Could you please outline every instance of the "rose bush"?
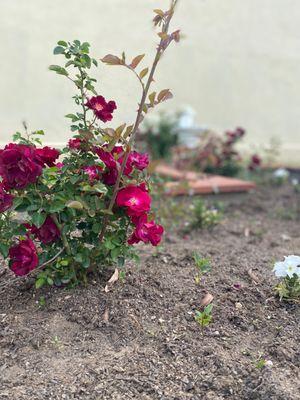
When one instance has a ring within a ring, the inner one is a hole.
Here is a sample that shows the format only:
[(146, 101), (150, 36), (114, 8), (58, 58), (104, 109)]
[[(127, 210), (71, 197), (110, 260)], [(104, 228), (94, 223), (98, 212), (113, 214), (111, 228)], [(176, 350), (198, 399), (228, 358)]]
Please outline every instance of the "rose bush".
[(65, 116), (71, 121), (71, 131), (75, 134), (62, 150), (42, 146), (40, 138), (44, 131), (28, 132), (26, 125), (24, 134), (17, 132), (13, 141), (0, 150), (0, 251), (12, 271), (19, 277), (38, 270), (36, 285), (73, 285), (86, 280), (88, 272), (102, 269), (111, 264), (124, 265), (126, 257), (136, 257), (132, 246), (138, 242), (149, 243), (156, 247), (160, 242), (163, 234), (163, 227), (155, 223), (151, 211), (151, 202), (149, 178), (146, 169), (149, 163), (149, 156), (133, 150), (134, 139), (144, 115), (152, 108), (171, 97), (169, 89), (148, 94), (159, 59), (171, 42), (179, 40), (179, 32), (167, 33), (177, 1), (173, 0), (169, 11), (155, 10), (154, 24), (160, 28), (160, 40), (152, 67), (143, 69), (138, 74), (136, 70), (144, 55), (137, 56), (128, 64), (124, 53), (121, 58), (110, 54), (101, 59), (105, 64), (124, 66), (135, 73), (142, 88), (142, 95), (135, 122), (131, 125), (124, 124), (115, 129), (102, 126), (112, 119), (117, 107), (116, 101), (107, 101), (103, 96), (98, 94), (95, 87), (96, 79), (88, 75), (90, 69), (99, 65), (89, 54), (89, 43), (77, 41), (71, 42), (59, 41), (53, 54), (64, 56), (66, 60), (64, 66), (52, 65), (50, 69), (72, 81), (79, 92), (73, 97), (80, 111)]

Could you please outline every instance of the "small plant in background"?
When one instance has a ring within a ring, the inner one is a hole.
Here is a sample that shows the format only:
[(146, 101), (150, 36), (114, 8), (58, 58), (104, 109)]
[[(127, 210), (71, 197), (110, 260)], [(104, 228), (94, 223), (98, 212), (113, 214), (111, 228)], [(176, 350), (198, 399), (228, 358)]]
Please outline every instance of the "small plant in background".
[(195, 314), (195, 318), (196, 322), (200, 325), (202, 329), (206, 327), (211, 323), (213, 318), (212, 315), (213, 304), (210, 304), (205, 307), (204, 307), (203, 311), (200, 311), (196, 310)]
[(279, 168), (274, 171), (272, 175), (272, 183), (279, 186), (287, 182), (290, 176), (290, 174), (288, 170), (284, 168)]
[[(117, 104), (112, 100), (107, 100), (96, 91), (96, 79), (90, 76), (90, 69), (98, 66), (97, 59), (90, 57), (90, 43), (75, 40), (71, 42), (59, 41), (53, 53), (63, 58), (63, 65), (51, 65), (50, 69), (74, 84), (76, 92), (73, 98), (78, 111), (65, 115), (71, 122), (70, 130), (75, 134), (62, 151), (42, 145), (40, 138), (44, 131), (28, 132), (26, 125), (24, 134), (16, 133), (13, 138), (14, 143), (10, 143), (0, 150), (0, 252), (7, 261), (10, 268), (18, 277), (37, 272), (36, 288), (46, 285), (74, 285), (86, 281), (88, 272), (102, 269), (110, 265), (123, 266), (126, 258), (134, 257), (133, 245), (140, 242), (158, 245), (162, 239), (163, 227), (154, 222), (151, 207), (150, 185), (146, 169), (149, 163), (149, 156), (134, 150), (134, 141), (141, 122), (149, 110), (172, 97), (169, 89), (150, 93), (150, 89), (158, 63), (170, 44), (180, 40), (179, 30), (169, 33), (170, 24), (178, 0), (172, 0), (170, 8), (166, 11), (155, 9), (154, 25), (158, 30), (159, 41), (152, 66), (137, 70), (145, 55), (139, 55), (127, 62), (125, 52), (119, 57), (108, 53), (101, 61), (106, 64), (125, 67), (136, 76), (141, 87), (141, 96), (135, 121), (131, 125), (123, 124), (115, 129), (107, 128), (102, 125), (112, 120)], [(15, 218), (15, 213), (22, 213), (23, 219)]]
[(179, 115), (175, 114), (166, 113), (162, 113), (154, 118), (147, 118), (144, 123), (139, 138), (138, 146), (142, 151), (146, 151), (150, 153), (153, 160), (168, 159), (171, 157), (172, 148), (178, 144), (178, 127)]
[(291, 255), (286, 257), (285, 257), (284, 261), (276, 262), (274, 266), (273, 270), (277, 278), (282, 278), (281, 282), (276, 286), (275, 290), (281, 300), (300, 300), (300, 256)]
[[(211, 131), (205, 132), (199, 139), (199, 145), (195, 148), (191, 149), (183, 148), (179, 148), (174, 151), (174, 163), (178, 168), (191, 169), (203, 172), (228, 176), (235, 176), (240, 172), (243, 167), (243, 159), (236, 146), (242, 139), (246, 133), (243, 128), (237, 128), (233, 131), (228, 131), (223, 135), (219, 135)], [(258, 155), (253, 155), (249, 167), (256, 170), (261, 164), (261, 160)]]
[(198, 284), (199, 284), (203, 275), (211, 271), (211, 260), (208, 258), (204, 258), (199, 254), (195, 252), (193, 253), (193, 257), (195, 264), (195, 265), (198, 271), (196, 276), (195, 279), (195, 283)]
[(215, 208), (209, 208), (202, 199), (198, 199), (194, 201), (192, 207), (193, 215), (193, 219), (190, 226), (194, 229), (198, 229), (211, 228), (216, 225), (221, 221), (223, 216), (222, 212)]

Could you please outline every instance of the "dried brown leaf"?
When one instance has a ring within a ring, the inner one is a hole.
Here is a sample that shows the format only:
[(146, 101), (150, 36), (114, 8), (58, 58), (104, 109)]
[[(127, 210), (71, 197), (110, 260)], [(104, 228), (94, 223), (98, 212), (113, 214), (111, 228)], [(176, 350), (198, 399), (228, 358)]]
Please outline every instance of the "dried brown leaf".
[(130, 65), (130, 67), (134, 69), (135, 68), (137, 67), (140, 62), (141, 62), (145, 55), (146, 54), (141, 54), (143, 55), (139, 55), (135, 57), (132, 61)]
[(110, 288), (114, 283), (118, 281), (119, 277), (119, 270), (116, 268), (113, 274), (109, 280), (108, 281), (104, 289), (105, 292), (108, 293), (110, 289)]
[(110, 65), (122, 65), (123, 63), (123, 61), (117, 56), (111, 54), (109, 54), (104, 57), (104, 58), (101, 59), (102, 62), (107, 64)]
[(202, 307), (206, 307), (208, 305), (213, 301), (214, 297), (209, 293), (207, 293), (202, 299), (200, 303), (200, 304)]
[(257, 276), (252, 270), (253, 269), (249, 269), (247, 272), (249, 276), (254, 282), (258, 284), (259, 283), (262, 281)]
[(157, 98), (158, 102), (162, 102), (172, 98), (173, 96), (170, 90), (169, 89), (165, 89), (163, 90), (159, 93)]

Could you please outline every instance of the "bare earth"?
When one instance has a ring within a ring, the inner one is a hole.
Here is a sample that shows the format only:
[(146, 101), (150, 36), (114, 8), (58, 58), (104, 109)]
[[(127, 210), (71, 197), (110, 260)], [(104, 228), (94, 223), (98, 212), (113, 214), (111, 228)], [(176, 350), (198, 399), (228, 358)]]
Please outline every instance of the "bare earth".
[[(261, 189), (241, 199), (238, 208), (232, 205), (233, 198), (229, 197), (224, 222), (211, 231), (196, 231), (187, 238), (177, 232), (167, 233), (164, 245), (155, 255), (151, 255), (152, 249), (142, 247), (142, 261), (140, 266), (130, 266), (124, 283), (118, 282), (108, 294), (103, 289), (112, 271), (108, 271), (107, 277), (95, 278), (89, 287), (72, 290), (46, 289), (35, 291), (29, 282), (11, 286), (0, 294), (0, 399), (34, 399), (173, 400), (218, 400), (229, 399), (300, 400), (300, 350), (299, 305), (280, 303), (273, 295), (272, 288), (276, 282), (271, 271), (273, 261), (290, 254), (300, 254), (300, 222), (295, 219), (292, 211), (299, 200), (290, 187)], [(214, 296), (213, 322), (203, 332), (194, 319), (194, 311), (200, 308), (200, 302), (207, 291)], [(194, 280), (196, 272), (191, 255), (194, 250), (212, 259), (212, 271), (199, 286)], [(257, 361), (262, 358), (273, 362), (273, 366), (258, 368)], [(39, 308), (38, 299), (45, 296), (45, 306)], [(236, 289), (233, 284), (240, 284), (242, 288)], [(0, 279), (5, 280), (6, 273)]]

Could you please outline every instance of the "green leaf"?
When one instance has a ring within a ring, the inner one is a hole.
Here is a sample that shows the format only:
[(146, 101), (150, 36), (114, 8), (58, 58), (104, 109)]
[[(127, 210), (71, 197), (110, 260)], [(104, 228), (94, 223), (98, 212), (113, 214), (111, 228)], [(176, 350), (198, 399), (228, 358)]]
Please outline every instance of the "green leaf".
[(142, 79), (148, 74), (149, 68), (146, 68), (144, 69), (140, 72), (139, 77)]
[(58, 46), (54, 48), (53, 53), (54, 55), (63, 54), (65, 50), (64, 47), (60, 46)]
[(67, 47), (67, 42), (66, 42), (62, 40), (61, 40), (56, 43), (60, 46)]
[(51, 213), (55, 213), (60, 211), (64, 209), (65, 207), (65, 203), (62, 201), (55, 201), (51, 203), (49, 208), (49, 212)]
[(46, 219), (47, 215), (48, 214), (44, 213), (39, 212), (31, 215), (31, 219), (33, 224), (38, 228), (40, 228), (44, 223)]
[(49, 68), (49, 70), (54, 71), (58, 74), (61, 75), (68, 76), (68, 73), (65, 68), (62, 67), (57, 65), (50, 65)]
[(1, 243), (0, 244), (0, 252), (5, 259), (8, 255), (9, 250), (9, 246), (7, 244)]
[(35, 283), (36, 290), (37, 289), (38, 289), (42, 287), (45, 283), (45, 279), (43, 277), (38, 279), (37, 279)]

